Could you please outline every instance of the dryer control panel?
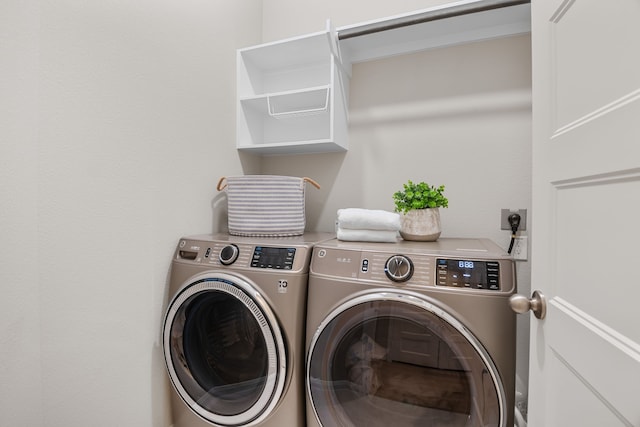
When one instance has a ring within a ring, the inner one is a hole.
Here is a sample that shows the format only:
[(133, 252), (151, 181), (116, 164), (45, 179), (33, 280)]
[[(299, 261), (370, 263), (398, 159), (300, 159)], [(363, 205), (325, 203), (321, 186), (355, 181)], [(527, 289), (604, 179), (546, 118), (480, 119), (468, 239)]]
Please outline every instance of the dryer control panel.
[(515, 261), (499, 246), (487, 239), (440, 238), (437, 242), (421, 242), (399, 241), (395, 243), (377, 243), (347, 242), (335, 240), (320, 243), (314, 249), (310, 270), (314, 277), (339, 278), (343, 280), (365, 282), (378, 285), (392, 285), (400, 288), (411, 289), (438, 288), (445, 292), (462, 292), (470, 294), (512, 294), (516, 289)]
[(467, 259), (459, 259), (437, 258), (436, 263), (436, 284), (439, 286), (460, 287), (478, 289), (500, 290), (500, 264), (496, 261), (483, 261)]
[(291, 274), (296, 273), (308, 273), (308, 267), (311, 251), (310, 244), (293, 244), (275, 245), (256, 244), (250, 241), (246, 243), (241, 239), (231, 240), (218, 240), (202, 238), (198, 239), (190, 237), (181, 239), (174, 257), (174, 261), (183, 264), (204, 265), (214, 268), (231, 268), (235, 270), (256, 271), (275, 270), (281, 273)]
[(280, 269), (287, 270), (291, 270), (293, 266), (294, 256), (295, 258), (296, 248), (257, 246), (254, 249), (250, 267), (259, 268)]

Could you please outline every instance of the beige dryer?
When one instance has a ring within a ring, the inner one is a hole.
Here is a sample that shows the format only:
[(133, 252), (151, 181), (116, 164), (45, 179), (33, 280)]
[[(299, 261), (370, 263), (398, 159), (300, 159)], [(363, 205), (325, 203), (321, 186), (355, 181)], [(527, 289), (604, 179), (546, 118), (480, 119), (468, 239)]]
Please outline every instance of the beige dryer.
[(509, 297), (516, 292), (515, 263), (502, 249), (487, 239), (442, 239), (435, 242), (362, 243), (333, 240), (316, 245), (312, 258), (308, 292), (306, 385), (307, 401), (307, 427), (404, 427), (420, 425), (435, 427), (502, 427), (513, 426), (515, 392), (516, 318), (509, 305)]
[(172, 260), (169, 290), (169, 301), (163, 323), (163, 347), (167, 370), (173, 387), (171, 403), (174, 427), (246, 426), (277, 427), (304, 425), (304, 332), (309, 262), (313, 244), (332, 236), (324, 234), (308, 234), (298, 237), (276, 238), (250, 238), (216, 234), (181, 238)]

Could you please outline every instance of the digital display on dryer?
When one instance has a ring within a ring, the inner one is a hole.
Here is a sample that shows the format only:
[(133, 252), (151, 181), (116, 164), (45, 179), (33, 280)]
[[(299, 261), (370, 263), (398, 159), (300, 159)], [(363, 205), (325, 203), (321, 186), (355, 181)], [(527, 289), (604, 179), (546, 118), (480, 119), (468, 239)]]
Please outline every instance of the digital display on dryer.
[(260, 268), (275, 269), (292, 270), (296, 249), (294, 248), (276, 248), (272, 247), (256, 246), (253, 255), (251, 262), (251, 267)]
[(437, 258), (437, 267), (436, 284), (439, 286), (456, 287), (472, 289), (478, 289), (499, 290), (499, 262), (483, 261), (463, 259), (449, 259)]

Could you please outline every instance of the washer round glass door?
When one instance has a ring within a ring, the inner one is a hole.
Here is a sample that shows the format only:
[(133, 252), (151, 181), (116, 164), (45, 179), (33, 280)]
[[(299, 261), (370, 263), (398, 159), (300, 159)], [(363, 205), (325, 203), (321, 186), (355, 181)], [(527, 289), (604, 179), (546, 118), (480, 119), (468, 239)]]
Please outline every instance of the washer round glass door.
[(286, 354), (284, 340), (276, 318), (258, 290), (247, 281), (227, 274), (211, 274), (194, 277), (176, 295), (169, 304), (165, 318), (163, 333), (164, 356), (170, 378), (178, 394), (193, 411), (206, 420), (214, 424), (224, 426), (250, 426), (263, 420), (278, 402), (282, 394), (286, 373)]
[(486, 426), (500, 427), (506, 418), (504, 393), (497, 370), (481, 344), (458, 320), (424, 296), (409, 292), (384, 290), (355, 297), (332, 312), (320, 326), (313, 338), (309, 349), (307, 365), (307, 391), (317, 420), (323, 426), (375, 427), (424, 425), (457, 427)]

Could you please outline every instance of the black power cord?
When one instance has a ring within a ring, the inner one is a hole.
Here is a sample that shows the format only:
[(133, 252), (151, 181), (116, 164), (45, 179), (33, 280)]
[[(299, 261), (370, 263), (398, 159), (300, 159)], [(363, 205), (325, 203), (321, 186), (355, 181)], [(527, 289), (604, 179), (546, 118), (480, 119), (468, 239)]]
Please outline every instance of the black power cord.
[(507, 253), (511, 254), (515, 242), (516, 234), (517, 232), (520, 224), (521, 218), (519, 214), (518, 213), (514, 213), (510, 215), (509, 214), (508, 221), (511, 227), (512, 233), (510, 244)]

